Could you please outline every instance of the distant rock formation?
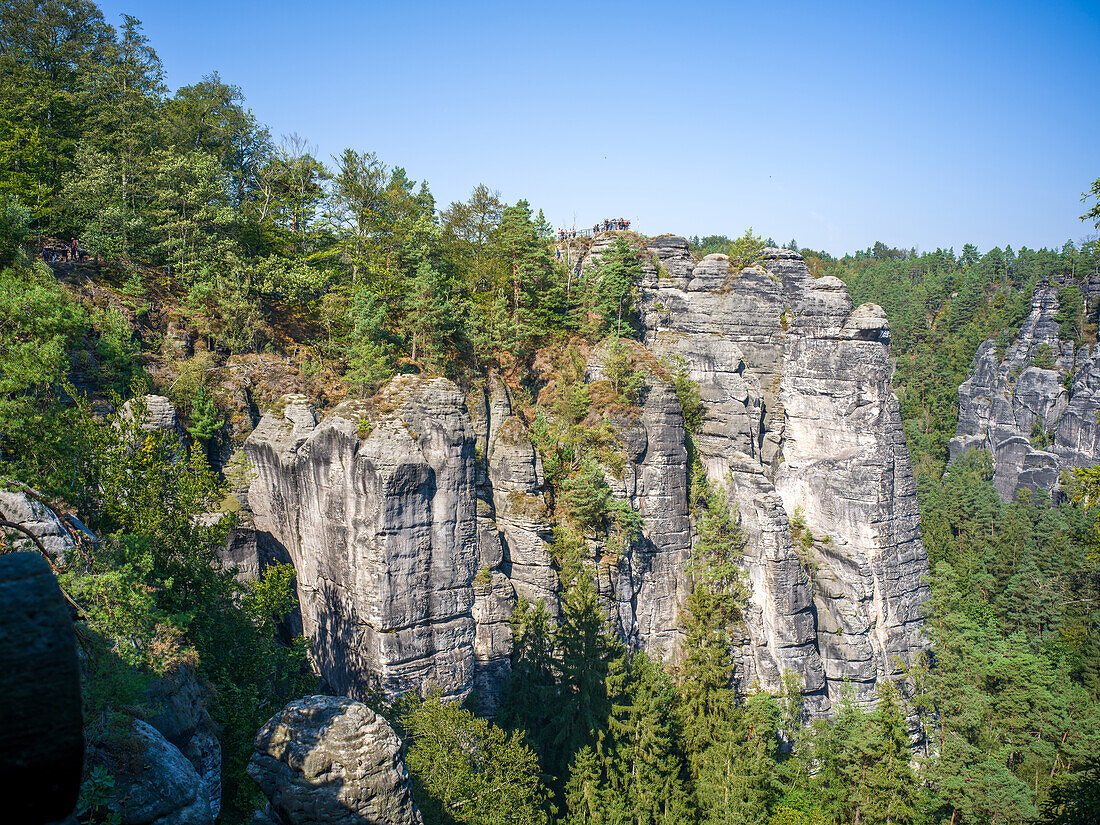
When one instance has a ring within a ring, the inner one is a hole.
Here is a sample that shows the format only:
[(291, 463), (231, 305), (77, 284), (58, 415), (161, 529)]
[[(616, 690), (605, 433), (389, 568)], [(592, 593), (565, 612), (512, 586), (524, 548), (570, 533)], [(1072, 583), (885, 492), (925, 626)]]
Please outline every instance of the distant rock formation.
[(246, 770), (270, 801), (268, 812), (257, 815), (256, 822), (291, 825), (423, 825), (411, 794), (408, 774), (401, 755), (401, 743), (389, 724), (364, 704), (344, 698), (328, 696), (311, 696), (291, 702), (262, 728), (255, 740), (255, 751)]
[[(1023, 488), (1050, 493), (1057, 489), (1061, 472), (1067, 468), (1089, 466), (1100, 457), (1100, 350), (1087, 344), (1078, 347), (1060, 337), (1058, 293), (1073, 283), (1070, 279), (1056, 278), (1036, 286), (1030, 312), (1014, 341), (1000, 354), (994, 338), (980, 344), (969, 377), (959, 388), (959, 414), (956, 435), (950, 442), (951, 461), (970, 449), (985, 449), (993, 455), (995, 486), (1004, 501), (1012, 501)], [(1100, 297), (1100, 275), (1094, 275), (1079, 287), (1094, 322)]]

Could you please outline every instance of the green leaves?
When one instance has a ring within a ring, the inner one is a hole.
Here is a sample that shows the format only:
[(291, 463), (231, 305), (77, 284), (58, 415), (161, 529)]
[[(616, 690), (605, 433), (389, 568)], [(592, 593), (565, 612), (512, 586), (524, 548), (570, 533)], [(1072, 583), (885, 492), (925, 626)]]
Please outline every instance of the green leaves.
[(423, 700), (409, 699), (401, 710), (400, 721), (406, 735), (407, 754), (405, 761), (413, 781), (415, 797), (427, 825), (509, 822), (521, 825), (549, 825), (548, 796), (539, 779), (538, 759), (525, 742), (524, 734), (519, 731), (509, 733), (457, 705), (443, 702), (437, 695)]

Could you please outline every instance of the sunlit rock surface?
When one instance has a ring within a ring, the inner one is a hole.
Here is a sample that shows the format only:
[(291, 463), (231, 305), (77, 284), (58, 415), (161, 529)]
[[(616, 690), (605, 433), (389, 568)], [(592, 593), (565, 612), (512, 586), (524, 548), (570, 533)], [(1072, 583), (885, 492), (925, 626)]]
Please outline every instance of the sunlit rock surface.
[[(959, 387), (959, 414), (956, 435), (950, 442), (951, 461), (973, 448), (991, 452), (994, 463), (994, 485), (1005, 502), (1013, 500), (1020, 489), (1056, 492), (1063, 469), (1093, 465), (1100, 453), (1100, 350), (1087, 344), (1078, 347), (1060, 337), (1058, 292), (1073, 282), (1058, 278), (1037, 285), (1032, 299), (1031, 310), (1014, 341), (1001, 354), (993, 338), (980, 344), (968, 379)], [(1093, 323), (1100, 295), (1100, 274), (1079, 285)]]

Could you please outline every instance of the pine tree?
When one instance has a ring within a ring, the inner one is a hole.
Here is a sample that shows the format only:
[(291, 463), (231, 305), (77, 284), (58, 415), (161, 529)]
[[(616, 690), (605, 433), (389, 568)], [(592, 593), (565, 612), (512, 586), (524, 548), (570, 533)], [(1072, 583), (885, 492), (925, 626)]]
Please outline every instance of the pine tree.
[(629, 812), (630, 822), (639, 825), (654, 823), (685, 823), (690, 821), (683, 756), (678, 749), (678, 728), (674, 709), (675, 695), (669, 675), (642, 652), (615, 660), (611, 665), (608, 683), (611, 705), (607, 734), (599, 745), (611, 795), (617, 798), (619, 807)]
[(781, 793), (778, 768), (779, 749), (778, 728), (780, 713), (774, 697), (762, 692), (749, 695), (734, 725), (723, 731), (719, 739), (700, 756), (696, 790), (696, 797), (706, 825), (746, 825), (767, 820), (771, 808)]
[(559, 686), (550, 721), (556, 758), (552, 765), (558, 777), (563, 777), (575, 753), (585, 745), (593, 746), (603, 736), (607, 726), (610, 707), (606, 682), (611, 662), (621, 654), (621, 645), (607, 633), (607, 619), (590, 576), (582, 574), (563, 598), (560, 623), (554, 638), (555, 650), (555, 665)]
[(553, 635), (550, 616), (542, 599), (532, 605), (525, 597), (519, 596), (511, 621), (513, 642), (512, 655), (512, 673), (501, 703), (499, 718), (502, 725), (508, 729), (525, 731), (528, 740), (537, 751), (544, 766), (549, 766), (554, 753), (552, 745), (553, 731), (549, 723), (557, 693), (553, 657)]
[(586, 745), (579, 750), (570, 766), (565, 795), (566, 807), (566, 825), (607, 825), (612, 818), (607, 809), (606, 791), (599, 760), (593, 748)]

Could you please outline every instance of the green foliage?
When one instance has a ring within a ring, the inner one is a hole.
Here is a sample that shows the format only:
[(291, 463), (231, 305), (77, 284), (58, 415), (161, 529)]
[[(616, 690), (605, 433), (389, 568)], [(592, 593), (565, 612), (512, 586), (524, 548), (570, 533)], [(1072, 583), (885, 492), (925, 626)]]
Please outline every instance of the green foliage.
[(204, 443), (208, 442), (224, 423), (224, 417), (217, 407), (214, 397), (203, 389), (201, 389), (191, 402), (191, 416), (192, 424), (188, 429), (188, 433), (198, 441)]
[(30, 221), (30, 212), (8, 194), (0, 204), (0, 271), (15, 264), (20, 248), (26, 238)]
[(1041, 369), (1055, 369), (1055, 364), (1053, 350), (1049, 344), (1044, 342), (1037, 347), (1031, 356), (1031, 366)]
[(456, 705), (444, 702), (436, 695), (423, 700), (409, 699), (401, 710), (400, 721), (406, 735), (406, 763), (413, 781), (415, 796), (426, 824), (514, 822), (524, 825), (546, 825), (550, 822), (547, 793), (540, 782), (538, 761), (520, 731), (508, 732)]
[(765, 247), (769, 245), (765, 240), (754, 234), (750, 226), (743, 234), (729, 244), (729, 252), (730, 266), (733, 272), (738, 272), (751, 264)]
[(643, 376), (637, 372), (632, 358), (633, 354), (619, 337), (610, 337), (607, 346), (607, 358), (604, 367), (604, 372), (620, 403), (631, 405), (636, 404), (639, 400), (644, 381)]
[(355, 294), (348, 311), (348, 321), (351, 328), (351, 342), (348, 348), (349, 362), (347, 378), (360, 388), (361, 394), (367, 395), (391, 377), (394, 371), (389, 345), (384, 327), (387, 310), (385, 303), (365, 289), (360, 289)]
[(1060, 324), (1059, 337), (1062, 341), (1071, 342), (1078, 346), (1082, 343), (1084, 324), (1084, 300), (1079, 286), (1074, 282), (1060, 289), (1057, 296), (1059, 309), (1053, 320)]
[(225, 543), (230, 518), (213, 523), (201, 518), (225, 495), (199, 450), (190, 451), (172, 432), (145, 432), (139, 425), (145, 413), (139, 403), (134, 418), (105, 425), (86, 420), (87, 448), (93, 451), (94, 486), (99, 492), (88, 517), (105, 541), (78, 557), (63, 571), (62, 584), (84, 605), (88, 627), (98, 641), (86, 655), (88, 723), (136, 703), (149, 676), (168, 673), (182, 666), (195, 666), (214, 689), (213, 716), (222, 729), (225, 816), (239, 820), (254, 809), (256, 790), (243, 774), (256, 730), (277, 708), (312, 688), (302, 641), (286, 647), (276, 641), (273, 630), (294, 604), (289, 566), (271, 566), (259, 581), (245, 588), (217, 564), (214, 550)]
[(582, 279), (583, 302), (587, 315), (586, 329), (596, 338), (608, 334), (620, 337), (625, 333), (630, 333), (637, 338), (638, 322), (635, 310), (638, 294), (637, 285), (641, 277), (641, 262), (636, 251), (625, 237), (619, 236), (600, 258), (598, 265), (588, 270)]
[(1079, 218), (1084, 221), (1092, 221), (1097, 228), (1100, 229), (1100, 178), (1097, 178), (1092, 184), (1090, 189), (1082, 195), (1081, 201), (1086, 204), (1090, 198), (1095, 199), (1098, 201)]
[(701, 400), (698, 384), (690, 378), (687, 361), (682, 355), (677, 355), (670, 359), (666, 359), (662, 364), (672, 375), (675, 391), (681, 407), (685, 428), (689, 436), (694, 436), (701, 430), (705, 414), (705, 406)]

